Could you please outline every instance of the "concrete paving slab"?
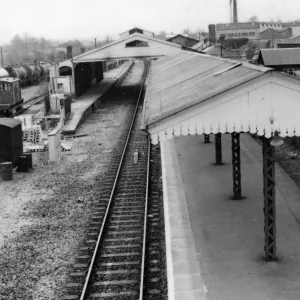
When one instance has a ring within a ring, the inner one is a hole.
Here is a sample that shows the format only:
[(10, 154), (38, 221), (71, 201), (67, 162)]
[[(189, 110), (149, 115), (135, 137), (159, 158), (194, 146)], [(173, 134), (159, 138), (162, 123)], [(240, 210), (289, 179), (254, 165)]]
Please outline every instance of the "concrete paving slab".
[[(231, 140), (229, 135), (222, 135), (222, 142), (224, 166), (215, 166), (214, 143), (203, 144), (203, 136), (186, 136), (167, 141), (161, 144), (164, 194), (169, 299), (194, 299), (223, 300), (281, 299), (294, 300), (300, 298), (300, 230), (299, 221), (300, 191), (290, 178), (277, 166), (276, 178), (277, 236), (278, 262), (264, 262), (264, 236), (262, 178), (262, 153), (260, 145), (247, 135), (241, 135), (242, 185), (242, 193), (245, 199), (237, 201), (231, 199), (233, 191), (232, 185)], [(179, 204), (181, 200), (186, 206)], [(178, 226), (183, 229), (178, 231)], [(176, 225), (176, 217), (179, 221)], [(191, 267), (194, 262), (195, 268)]]

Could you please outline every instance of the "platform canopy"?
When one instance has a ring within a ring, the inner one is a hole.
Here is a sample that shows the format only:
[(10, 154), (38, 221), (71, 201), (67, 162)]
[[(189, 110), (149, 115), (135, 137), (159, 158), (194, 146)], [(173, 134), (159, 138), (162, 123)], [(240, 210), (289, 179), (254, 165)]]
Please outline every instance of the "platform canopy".
[(257, 66), (247, 63), (238, 63), (234, 61), (204, 54), (188, 52), (183, 52), (178, 54), (166, 57), (155, 61), (151, 65), (146, 93), (142, 124), (142, 128), (150, 133), (152, 142), (154, 144), (174, 136), (186, 135), (248, 132), (269, 138), (278, 130), (280, 137), (293, 136), (300, 136), (300, 79), (273, 70), (269, 68)]
[(99, 48), (93, 49), (73, 58), (74, 63), (91, 62), (97, 61), (112, 60), (132, 58), (149, 58), (153, 57), (156, 58), (174, 54), (181, 52), (181, 46), (177, 44), (157, 39), (148, 35), (137, 32), (134, 32), (116, 41)]

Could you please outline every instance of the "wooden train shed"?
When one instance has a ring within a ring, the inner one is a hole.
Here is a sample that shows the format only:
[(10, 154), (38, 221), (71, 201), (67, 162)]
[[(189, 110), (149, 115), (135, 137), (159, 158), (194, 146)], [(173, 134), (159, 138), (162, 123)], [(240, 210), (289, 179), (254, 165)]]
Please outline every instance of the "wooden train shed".
[(142, 125), (142, 130), (146, 130), (151, 136), (152, 143), (157, 144), (175, 136), (196, 135), (203, 135), (208, 142), (208, 134), (215, 134), (215, 146), (216, 164), (222, 164), (222, 134), (231, 134), (232, 139), (233, 199), (242, 199), (241, 180), (242, 173), (240, 158), (240, 133), (247, 133), (256, 134), (262, 139), (264, 189), (263, 193), (264, 207), (265, 257), (267, 261), (276, 260), (276, 219), (274, 145), (282, 143), (281, 139), (285, 137), (300, 136), (300, 121), (299, 117), (300, 105), (300, 79), (273, 70), (269, 68), (252, 65), (248, 63), (239, 63), (229, 60), (202, 54), (185, 52), (160, 59), (152, 63), (149, 75), (149, 82), (146, 93)]

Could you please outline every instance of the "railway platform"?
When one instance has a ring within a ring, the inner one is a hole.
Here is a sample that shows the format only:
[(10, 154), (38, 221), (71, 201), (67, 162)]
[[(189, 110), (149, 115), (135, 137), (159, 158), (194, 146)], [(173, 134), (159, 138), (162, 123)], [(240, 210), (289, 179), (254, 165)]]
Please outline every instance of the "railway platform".
[(262, 151), (261, 146), (248, 135), (241, 133), (242, 195), (245, 197), (241, 200), (232, 200), (231, 135), (222, 135), (223, 165), (215, 165), (214, 142), (205, 145), (203, 136), (187, 136), (161, 142), (166, 234), (166, 244), (169, 299), (228, 300), (280, 299), (291, 300), (299, 299), (300, 291), (299, 279), (300, 273), (300, 190), (280, 166), (276, 163), (277, 239), (277, 251), (278, 261), (268, 263), (264, 259), (264, 236)]
[(81, 96), (77, 98), (75, 102), (71, 106), (71, 115), (67, 122), (63, 128), (62, 133), (67, 134), (74, 134), (79, 126), (96, 107), (101, 98), (105, 93), (108, 90), (115, 84), (123, 79), (132, 65), (133, 61), (128, 61), (119, 67), (104, 73), (104, 79), (97, 84), (93, 86)]

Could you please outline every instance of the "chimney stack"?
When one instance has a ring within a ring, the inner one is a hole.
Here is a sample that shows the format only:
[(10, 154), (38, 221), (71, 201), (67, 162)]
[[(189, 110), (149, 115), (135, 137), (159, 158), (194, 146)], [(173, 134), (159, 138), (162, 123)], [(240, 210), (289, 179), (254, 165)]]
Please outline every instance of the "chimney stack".
[(72, 47), (73, 46), (69, 45), (67, 47), (67, 59), (71, 59), (72, 57)]
[(237, 0), (233, 0), (233, 23), (238, 23), (237, 8)]
[(83, 54), (85, 52), (85, 48), (81, 47), (83, 48), (80, 48), (81, 54)]

